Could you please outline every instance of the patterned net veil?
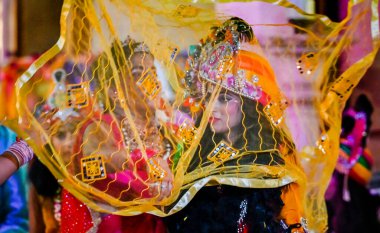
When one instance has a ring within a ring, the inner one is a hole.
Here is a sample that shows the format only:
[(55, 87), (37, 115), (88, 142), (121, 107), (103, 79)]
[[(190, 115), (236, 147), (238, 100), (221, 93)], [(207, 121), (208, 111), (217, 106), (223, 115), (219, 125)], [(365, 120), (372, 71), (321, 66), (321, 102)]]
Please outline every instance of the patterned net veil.
[[(372, 62), (378, 47), (378, 28), (377, 1), (350, 1), (346, 18), (337, 24), (323, 16), (307, 14), (287, 1), (258, 1), (243, 3), (194, 2), (190, 1), (179, 4), (174, 1), (147, 1), (141, 2), (124, 0), (108, 1), (67, 0), (63, 4), (61, 22), (61, 36), (56, 45), (39, 58), (19, 80), (16, 84), (18, 119), (4, 118), (4, 123), (23, 136), (32, 147), (39, 158), (54, 174), (62, 186), (93, 209), (123, 215), (134, 215), (144, 212), (166, 217), (185, 207), (202, 187), (221, 184), (253, 188), (274, 188), (297, 182), (302, 194), (301, 203), (310, 229), (320, 233), (327, 223), (323, 196), (337, 159), (341, 116), (341, 112), (346, 100)], [(299, 20), (280, 22), (274, 17), (265, 17), (259, 14), (263, 7)], [(234, 13), (233, 7), (255, 9), (258, 16), (255, 20)], [(44, 82), (49, 82), (51, 87), (47, 93), (36, 97), (35, 92)], [(171, 189), (163, 195), (162, 182), (170, 182)], [(356, 46), (364, 46), (359, 53), (354, 51)]]

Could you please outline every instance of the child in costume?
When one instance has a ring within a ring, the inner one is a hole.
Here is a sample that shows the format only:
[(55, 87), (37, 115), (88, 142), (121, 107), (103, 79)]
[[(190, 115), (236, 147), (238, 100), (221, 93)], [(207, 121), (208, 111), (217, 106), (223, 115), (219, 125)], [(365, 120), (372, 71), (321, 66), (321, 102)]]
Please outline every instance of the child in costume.
[(185, 183), (176, 206), (187, 204), (183, 209), (167, 218), (169, 232), (306, 232), (306, 225), (303, 216), (303, 201), (302, 191), (303, 173), (296, 161), (294, 143), (281, 127), (282, 116), (285, 104), (275, 80), (274, 72), (264, 57), (257, 50), (258, 45), (251, 28), (246, 22), (238, 18), (232, 18), (215, 30), (212, 35), (205, 39), (194, 53), (189, 63), (191, 70), (185, 78), (185, 82), (194, 99), (202, 99), (204, 103), (203, 114), (196, 125), (198, 133), (205, 124), (203, 135), (192, 158), (188, 159), (182, 155), (178, 160), (177, 171), (183, 166), (186, 171), (184, 177)]
[[(105, 164), (107, 171), (107, 178), (93, 182), (93, 186), (121, 200), (130, 200), (155, 196), (159, 199), (169, 194), (172, 180), (171, 172), (166, 161), (161, 158), (166, 151), (163, 147), (164, 142), (160, 134), (155, 115), (155, 98), (159, 90), (149, 91), (141, 84), (145, 79), (153, 80), (159, 85), (156, 75), (153, 56), (145, 44), (128, 41), (121, 45), (114, 43), (112, 49), (113, 59), (116, 63), (118, 74), (101, 67), (107, 67), (110, 61), (104, 54), (100, 56), (93, 66), (97, 79), (94, 84), (98, 86), (98, 100), (103, 102), (104, 109), (93, 114), (81, 129), (76, 145), (79, 157), (91, 155), (94, 150), (98, 153), (110, 156), (109, 166), (107, 167), (107, 157)], [(158, 180), (153, 178), (149, 173), (151, 163), (160, 165), (157, 171)], [(146, 151), (148, 162), (143, 158), (141, 149)], [(128, 112), (132, 118), (133, 122), (128, 119)], [(157, 183), (167, 188), (157, 187)], [(85, 138), (88, 143), (82, 143)], [(116, 85), (119, 81), (121, 88)], [(133, 130), (135, 126), (138, 134)], [(139, 145), (140, 139), (143, 147)]]
[[(89, 87), (84, 83), (78, 83), (78, 78), (72, 77), (74, 72), (69, 73), (64, 69), (57, 69), (53, 74), (57, 84), (48, 102), (52, 109), (40, 117), (42, 122), (48, 122), (46, 129), (50, 136), (51, 144), (46, 145), (52, 154), (61, 160), (71, 174), (81, 174), (81, 159), (85, 159), (89, 155), (93, 155), (94, 151), (106, 156), (113, 155), (115, 159), (111, 162), (106, 160), (107, 178), (89, 183), (102, 190), (110, 182), (111, 186), (107, 194), (119, 196), (122, 191), (127, 189), (128, 183), (132, 187), (130, 192), (126, 192), (122, 198), (133, 198), (149, 186), (136, 177), (133, 171), (134, 167), (123, 168), (124, 161), (119, 158), (126, 158), (124, 147), (123, 135), (121, 129), (117, 127), (123, 110), (118, 103), (113, 103), (113, 113), (120, 118), (111, 116), (109, 109), (101, 111), (97, 109), (91, 110), (93, 100), (81, 98), (72, 99), (71, 106), (67, 106), (67, 94), (74, 82), (78, 90), (86, 91), (83, 87)], [(32, 222), (32, 232), (44, 231), (83, 232), (163, 232), (165, 229), (160, 219), (147, 214), (136, 216), (126, 217), (96, 212), (80, 201), (65, 189), (61, 188), (50, 172), (40, 161), (36, 160), (32, 165), (30, 174), (33, 185), (31, 197), (34, 201), (33, 211), (35, 217)], [(94, 132), (92, 127), (100, 124), (104, 130), (111, 127), (113, 133), (104, 135), (100, 132)], [(140, 161), (137, 174), (147, 175), (146, 164)], [(109, 140), (107, 145), (98, 150), (99, 141)], [(148, 189), (144, 195), (158, 195), (157, 187), (152, 187), (152, 194), (148, 194)], [(78, 99), (83, 103), (84, 108), (78, 108)], [(107, 148), (116, 154), (107, 153)], [(153, 57), (149, 54), (148, 58), (152, 61)], [(86, 175), (78, 177), (82, 180)], [(90, 140), (91, 145), (84, 140)], [(136, 165), (129, 162), (129, 166)], [(145, 52), (141, 51), (140, 56)], [(39, 225), (38, 222), (45, 222)], [(114, 88), (110, 93), (114, 93)], [(91, 147), (96, 144), (96, 148)]]

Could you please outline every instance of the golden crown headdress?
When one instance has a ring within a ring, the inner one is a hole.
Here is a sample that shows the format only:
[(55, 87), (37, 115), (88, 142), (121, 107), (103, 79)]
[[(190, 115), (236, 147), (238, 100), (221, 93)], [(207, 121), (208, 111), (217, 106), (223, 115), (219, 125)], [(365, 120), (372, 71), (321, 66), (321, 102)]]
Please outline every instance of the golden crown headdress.
[(275, 74), (271, 66), (264, 56), (257, 52), (258, 43), (256, 41), (251, 28), (246, 22), (238, 18), (232, 18), (218, 28), (214, 29), (213, 34), (206, 39), (201, 45), (190, 47), (188, 65), (189, 69), (184, 78), (184, 82), (188, 95), (196, 97), (205, 95), (205, 86), (208, 83), (218, 85), (232, 92), (252, 100), (257, 101), (264, 106), (264, 111), (274, 124), (278, 124), (282, 121), (283, 112), (288, 105), (278, 86), (275, 79)]

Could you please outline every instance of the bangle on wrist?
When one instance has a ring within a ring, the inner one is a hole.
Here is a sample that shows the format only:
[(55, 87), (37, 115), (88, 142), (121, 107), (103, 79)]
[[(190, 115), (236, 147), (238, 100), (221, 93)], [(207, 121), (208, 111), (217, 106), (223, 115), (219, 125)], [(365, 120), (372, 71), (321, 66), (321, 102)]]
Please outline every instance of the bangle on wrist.
[(32, 150), (25, 141), (21, 140), (18, 140), (10, 146), (6, 151), (11, 154), (17, 159), (19, 166), (20, 167), (27, 163), (28, 162), (33, 158), (33, 152)]
[(2, 157), (10, 160), (10, 161), (16, 165), (16, 166), (18, 170), (20, 166), (20, 162), (18, 158), (13, 153), (6, 151), (2, 156)]

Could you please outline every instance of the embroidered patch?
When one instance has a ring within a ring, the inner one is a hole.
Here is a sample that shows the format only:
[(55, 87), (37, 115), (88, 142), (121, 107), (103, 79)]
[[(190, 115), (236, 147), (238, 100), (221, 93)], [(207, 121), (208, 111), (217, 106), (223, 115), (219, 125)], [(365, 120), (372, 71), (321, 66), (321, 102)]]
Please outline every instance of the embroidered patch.
[(299, 73), (305, 77), (310, 77), (316, 69), (320, 60), (318, 54), (311, 52), (310, 53), (304, 54), (299, 58), (296, 65), (299, 72)]
[(81, 159), (81, 165), (82, 177), (83, 181), (87, 182), (104, 179), (106, 178), (106, 172), (104, 164), (104, 160), (102, 155), (96, 155), (92, 156), (88, 156), (84, 158)]
[(269, 117), (273, 124), (277, 126), (278, 125), (281, 123), (284, 117), (284, 112), (288, 105), (287, 101), (285, 100), (281, 101), (283, 102), (275, 102), (271, 101), (270, 103), (266, 105), (264, 109), (264, 113)]
[(157, 161), (152, 158), (150, 158), (148, 163), (149, 167), (149, 174), (151, 179), (157, 181), (161, 181), (166, 175), (167, 174), (165, 170), (159, 165)]
[(197, 129), (194, 127), (186, 123), (183, 123), (180, 127), (178, 133), (179, 131), (179, 136), (184, 143), (188, 145), (189, 144), (196, 138)]
[(82, 108), (87, 106), (88, 104), (89, 87), (87, 82), (82, 82), (84, 83), (76, 84), (71, 84), (67, 86), (67, 106), (69, 107)]
[(226, 143), (223, 141), (221, 141), (207, 157), (208, 159), (218, 165), (229, 159), (233, 158), (234, 157), (238, 154), (238, 150), (231, 147)]
[(152, 99), (158, 94), (161, 89), (161, 85), (159, 81), (156, 76), (153, 75), (148, 73), (148, 74), (142, 76), (137, 82), (137, 84), (140, 89), (148, 98)]

